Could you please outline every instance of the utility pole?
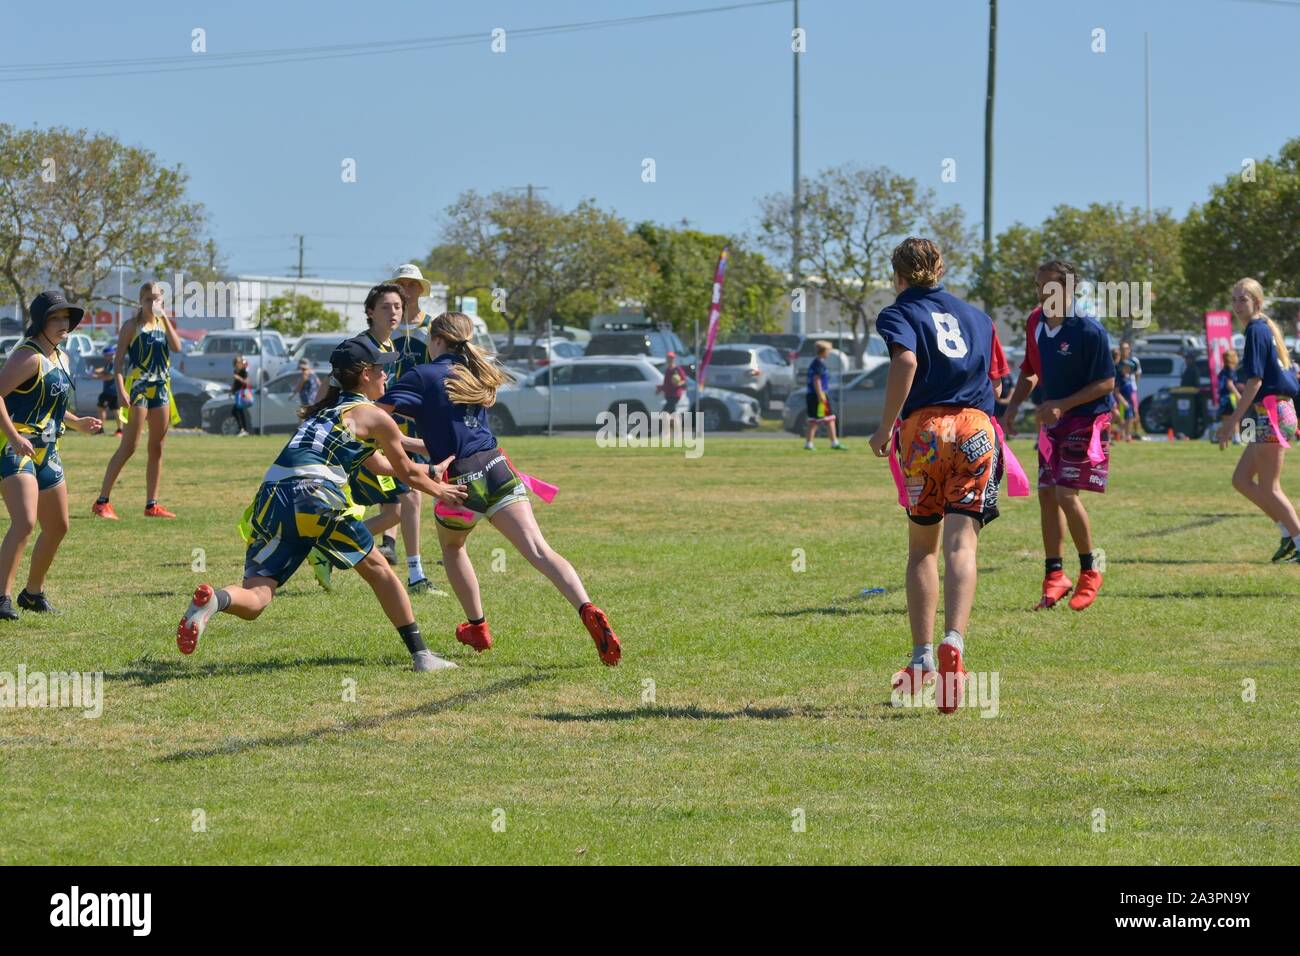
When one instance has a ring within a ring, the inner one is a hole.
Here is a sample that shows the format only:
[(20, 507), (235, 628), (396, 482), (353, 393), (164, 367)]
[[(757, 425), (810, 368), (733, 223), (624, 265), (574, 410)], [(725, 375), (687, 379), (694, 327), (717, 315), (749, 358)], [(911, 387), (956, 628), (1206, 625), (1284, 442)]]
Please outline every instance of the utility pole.
[(1149, 33), (1144, 33), (1144, 47), (1145, 129), (1145, 168), (1146, 190), (1146, 207), (1148, 222), (1151, 218), (1152, 212), (1152, 178), (1151, 155), (1151, 103), (1150, 80), (1150, 50)]
[(298, 237), (298, 258), (297, 277), (301, 280), (304, 276), (304, 236), (300, 234)]
[[(793, 150), (792, 261), (791, 265), (792, 293), (801, 287), (803, 279), (801, 269), (802, 251), (801, 247), (802, 215), (800, 142), (801, 129), (800, 116), (800, 74), (799, 65), (801, 53), (797, 47), (792, 50), (793, 62)], [(805, 330), (804, 312), (792, 309), (792, 332), (802, 335)], [(799, 0), (793, 0), (794, 31), (797, 38), (800, 27)], [(807, 296), (804, 297), (803, 305), (806, 310)]]
[(983, 213), (983, 268), (987, 272), (992, 255), (993, 245), (993, 163), (994, 143), (993, 134), (995, 90), (997, 33), (997, 0), (990, 0), (989, 21), (987, 80), (985, 122), (985, 155)]

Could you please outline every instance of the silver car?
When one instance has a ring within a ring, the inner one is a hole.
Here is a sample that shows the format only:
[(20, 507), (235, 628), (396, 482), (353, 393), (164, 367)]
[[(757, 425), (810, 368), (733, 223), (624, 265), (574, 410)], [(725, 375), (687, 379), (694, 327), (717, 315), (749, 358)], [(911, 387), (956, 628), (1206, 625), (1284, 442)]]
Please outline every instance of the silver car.
[[(831, 375), (852, 370), (853, 338), (852, 333), (845, 332), (841, 338), (839, 333), (809, 333), (801, 345), (798, 356), (795, 361), (794, 372), (796, 386), (806, 385), (808, 369), (816, 355), (816, 342), (825, 340), (831, 343), (833, 347), (826, 364)], [(871, 332), (867, 339), (863, 357), (864, 367), (870, 368), (888, 361), (888, 347), (879, 335)]]
[(794, 386), (794, 369), (784, 355), (773, 346), (758, 344), (729, 344), (715, 347), (704, 378), (708, 386), (740, 392), (757, 399), (763, 412), (768, 411), (774, 399), (783, 401)]
[[(878, 366), (874, 371), (851, 372), (843, 381), (843, 400), (841, 404), (840, 376), (832, 376), (828, 390), (832, 410), (837, 417), (837, 427), (840, 434), (871, 434), (879, 427), (883, 411), (885, 384), (888, 370), (887, 365)], [(801, 436), (807, 433), (807, 387), (801, 386), (790, 394), (785, 407), (783, 425), (785, 430)]]
[[(496, 404), (488, 410), (488, 427), (498, 435), (547, 427), (548, 409), (554, 427), (596, 429), (597, 416), (606, 411), (617, 413), (621, 405), (629, 412), (657, 412), (663, 408), (664, 397), (657, 389), (664, 379), (661, 371), (645, 356), (608, 356), (558, 362), (499, 390)], [(756, 427), (761, 419), (757, 400), (725, 390), (706, 387), (699, 392), (699, 408), (706, 432)], [(678, 408), (685, 411), (695, 408), (696, 385), (692, 380)]]
[[(251, 431), (280, 432), (293, 432), (299, 424), (298, 412), (300, 404), (296, 388), (301, 374), (296, 368), (280, 375), (263, 387), (253, 389), (253, 405), (246, 410)], [(238, 434), (239, 428), (233, 414), (234, 396), (228, 392), (204, 403), (201, 412), (201, 426), (205, 432), (230, 435)], [(312, 367), (320, 382), (320, 388), (324, 389), (331, 373), (330, 365), (326, 364)]]

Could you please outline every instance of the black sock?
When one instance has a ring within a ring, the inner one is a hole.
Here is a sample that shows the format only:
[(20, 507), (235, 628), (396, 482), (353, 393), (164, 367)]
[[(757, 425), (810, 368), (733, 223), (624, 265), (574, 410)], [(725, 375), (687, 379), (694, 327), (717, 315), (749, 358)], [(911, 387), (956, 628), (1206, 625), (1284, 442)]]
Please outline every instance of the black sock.
[(472, 619), (468, 621), (469, 624), (474, 625), (482, 624), (485, 620), (485, 617), (481, 617), (477, 619)]
[(1045, 560), (1046, 573), (1051, 575), (1054, 571), (1063, 571), (1063, 559), (1060, 557), (1050, 557)]
[(146, 503), (146, 508), (154, 507), (157, 503), (157, 499), (149, 499)]
[(396, 541), (395, 536), (384, 534), (381, 539), (381, 543), (390, 547), (395, 546)]
[(413, 622), (412, 623), (398, 628), (398, 633), (401, 638), (412, 655), (427, 648), (422, 639), (419, 628), (417, 623)]
[(229, 606), (231, 602), (231, 598), (228, 592), (224, 589), (220, 589), (215, 592), (216, 608), (218, 612), (225, 611)]
[(1093, 569), (1093, 555), (1090, 551), (1089, 553), (1080, 553), (1079, 555), (1080, 567), (1081, 571), (1088, 571)]
[(101, 496), (96, 499), (96, 504), (106, 504), (110, 501), (108, 497)]

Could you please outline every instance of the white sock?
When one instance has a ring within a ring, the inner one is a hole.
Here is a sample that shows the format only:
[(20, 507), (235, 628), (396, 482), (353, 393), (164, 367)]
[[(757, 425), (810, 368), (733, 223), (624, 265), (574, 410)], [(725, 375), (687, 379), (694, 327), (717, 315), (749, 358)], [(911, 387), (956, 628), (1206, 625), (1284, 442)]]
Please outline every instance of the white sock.
[(1276, 522), (1277, 527), (1283, 537), (1290, 537), (1290, 534), (1284, 522)]
[(1290, 537), (1295, 546), (1298, 551), (1300, 551), (1300, 534)]
[(806, 441), (804, 447), (808, 449), (810, 449), (814, 447), (813, 443), (810, 441)]
[(954, 630), (948, 630), (943, 641), (940, 643), (949, 645), (956, 646), (960, 652), (964, 654), (964, 644), (962, 635)]
[(932, 670), (936, 669), (933, 657), (933, 647), (932, 643), (928, 643), (918, 646), (913, 644), (912, 655), (909, 665), (911, 667), (919, 667), (923, 670)]
[(412, 555), (407, 557), (408, 573), (408, 583), (413, 583), (422, 579), (425, 577), (422, 567), (421, 558), (419, 555)]
[(834, 440), (833, 439), (832, 443), (832, 447), (837, 447), (840, 443), (838, 439), (838, 438)]

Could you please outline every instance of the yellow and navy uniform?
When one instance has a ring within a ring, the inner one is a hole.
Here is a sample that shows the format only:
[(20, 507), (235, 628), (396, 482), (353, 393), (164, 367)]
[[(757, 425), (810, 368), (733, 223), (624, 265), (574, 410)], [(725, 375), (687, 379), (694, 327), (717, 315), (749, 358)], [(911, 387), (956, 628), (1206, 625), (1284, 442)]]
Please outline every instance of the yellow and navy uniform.
[(129, 406), (163, 407), (170, 404), (170, 350), (165, 326), (161, 321), (147, 328), (140, 328), (128, 346), (125, 358), (126, 370), (125, 383), (129, 391)]
[[(429, 361), (428, 346), (430, 327), (434, 318), (421, 310), (415, 322), (407, 326), (407, 331), (393, 340), (395, 346), (401, 357), (397, 363), (391, 377), (390, 385), (417, 366)], [(413, 439), (419, 438), (415, 420), (409, 417), (395, 414), (393, 416), (402, 434)], [(409, 458), (418, 463), (429, 464), (429, 459), (425, 455), (408, 453)]]
[[(378, 476), (366, 469), (359, 469), (350, 477), (349, 488), (354, 502), (359, 505), (374, 506), (396, 503), (402, 495), (410, 490), (407, 485), (389, 476)], [(363, 335), (381, 352), (394, 352), (398, 350), (392, 340), (381, 342), (368, 329)]]
[(35, 474), (41, 492), (56, 486), (64, 480), (64, 474), (57, 450), (57, 442), (64, 430), (64, 417), (72, 403), (73, 385), (67, 354), (57, 347), (47, 356), (31, 338), (24, 340), (11, 351), (9, 361), (16, 361), (21, 350), (28, 349), (38, 354), (40, 364), (33, 376), (10, 392), (4, 399), (7, 411), (17, 430), (32, 443), (34, 454), (31, 458), (17, 455), (4, 437), (0, 436), (4, 446), (0, 458), (0, 479), (21, 473)]
[(362, 509), (350, 497), (348, 485), (378, 448), (373, 441), (356, 438), (342, 416), (353, 408), (374, 404), (360, 394), (344, 392), (335, 403), (303, 421), (267, 471), (253, 503), (245, 513), (241, 529), (248, 544), (244, 577), (271, 577), (282, 585), (291, 577), (314, 546), (320, 549), (336, 567), (344, 569), (357, 565), (373, 549), (373, 538), (361, 519)]

